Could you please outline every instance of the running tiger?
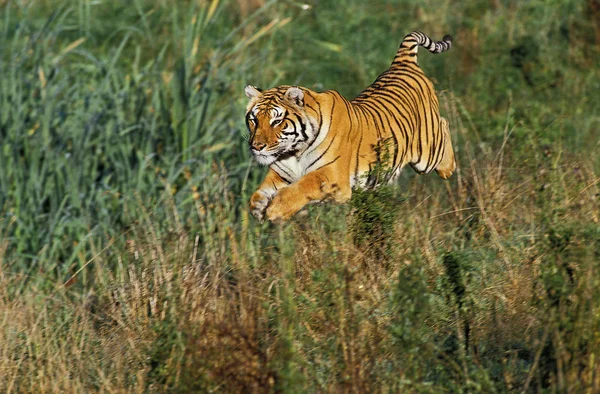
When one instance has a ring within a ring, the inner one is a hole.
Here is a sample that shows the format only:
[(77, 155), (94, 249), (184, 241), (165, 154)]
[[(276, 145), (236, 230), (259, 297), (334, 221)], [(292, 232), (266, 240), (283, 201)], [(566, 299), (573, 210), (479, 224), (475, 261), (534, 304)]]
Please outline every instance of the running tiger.
[[(418, 173), (429, 173), (434, 169), (442, 179), (449, 179), (456, 167), (447, 120), (439, 116), (438, 100), (432, 84), (417, 64), (417, 48), (421, 45), (432, 53), (444, 52), (451, 47), (452, 38), (448, 35), (437, 43), (421, 32), (412, 32), (404, 38), (390, 67), (351, 102), (337, 92), (330, 90), (319, 93), (303, 87), (293, 86), (280, 86), (263, 91), (251, 85), (245, 86), (245, 94), (250, 99), (247, 107), (246, 122), (250, 135), (251, 152), (258, 163), (270, 166), (267, 175), (250, 200), (250, 212), (260, 221), (267, 219), (274, 222), (286, 221), (309, 203), (331, 200), (342, 203), (350, 199), (354, 187), (371, 188), (381, 183), (368, 175), (378, 163), (389, 168), (389, 180), (394, 180), (407, 163)], [(381, 145), (386, 145), (388, 154), (381, 155)]]

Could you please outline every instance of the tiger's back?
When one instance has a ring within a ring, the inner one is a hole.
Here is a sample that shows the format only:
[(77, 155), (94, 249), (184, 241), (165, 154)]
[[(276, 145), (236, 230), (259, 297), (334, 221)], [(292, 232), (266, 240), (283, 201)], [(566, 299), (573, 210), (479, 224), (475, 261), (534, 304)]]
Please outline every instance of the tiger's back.
[[(456, 168), (447, 121), (440, 116), (438, 100), (432, 83), (417, 64), (417, 48), (423, 46), (435, 54), (449, 49), (451, 45), (451, 36), (446, 36), (443, 41), (436, 43), (420, 32), (413, 32), (405, 37), (389, 69), (379, 75), (375, 81), (352, 101), (353, 107), (368, 118), (363, 126), (370, 138), (366, 147), (359, 145), (357, 151), (365, 153), (376, 143), (388, 150), (389, 161), (387, 165), (393, 177), (397, 176), (402, 168), (409, 163), (416, 172), (426, 174), (435, 169), (442, 178), (448, 179)], [(370, 171), (370, 159), (357, 160), (359, 178)]]
[[(250, 99), (247, 110), (247, 124), (250, 131), (252, 151), (259, 162), (269, 165), (269, 171), (263, 183), (252, 197), (250, 204), (253, 215), (262, 220), (264, 216), (273, 221), (286, 220), (308, 203), (329, 200), (343, 202), (350, 199), (352, 187), (373, 187), (382, 182), (396, 177), (405, 165), (411, 165), (418, 173), (428, 173), (435, 170), (444, 180), (451, 176), (456, 167), (447, 121), (440, 117), (438, 102), (433, 85), (416, 63), (417, 48), (421, 45), (434, 54), (450, 49), (451, 39), (448, 35), (441, 42), (434, 42), (421, 32), (413, 32), (405, 37), (390, 67), (352, 101), (347, 100), (335, 91), (317, 92), (302, 87), (280, 86), (263, 92), (252, 86), (246, 87), (246, 93)], [(373, 176), (375, 168), (384, 169), (386, 177)]]

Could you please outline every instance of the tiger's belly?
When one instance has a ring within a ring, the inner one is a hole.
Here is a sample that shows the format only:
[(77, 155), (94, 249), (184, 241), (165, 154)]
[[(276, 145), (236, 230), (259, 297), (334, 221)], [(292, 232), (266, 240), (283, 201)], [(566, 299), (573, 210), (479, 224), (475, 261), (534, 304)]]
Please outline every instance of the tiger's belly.
[[(361, 189), (369, 189), (378, 186), (383, 182), (377, 182), (374, 178), (373, 180), (372, 171), (367, 171), (358, 172), (358, 175), (352, 175), (350, 178), (350, 184), (352, 189), (358, 188)], [(391, 183), (396, 181), (400, 174), (402, 170), (402, 166), (400, 166), (392, 174), (387, 176), (383, 183), (386, 183)]]

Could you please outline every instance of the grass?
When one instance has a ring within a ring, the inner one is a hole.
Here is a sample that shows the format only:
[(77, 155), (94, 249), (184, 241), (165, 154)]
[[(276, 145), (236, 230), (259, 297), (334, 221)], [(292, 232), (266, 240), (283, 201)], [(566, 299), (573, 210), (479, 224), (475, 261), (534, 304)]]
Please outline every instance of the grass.
[[(600, 168), (598, 136), (600, 104), (598, 5), (593, 1), (511, 3), (474, 1), (461, 4), (440, 0), (421, 3), (343, 0), (335, 4), (262, 1), (187, 1), (135, 0), (131, 5), (62, 0), (0, 3), (0, 311), (0, 392), (19, 392), (590, 392), (600, 392), (599, 350)], [(403, 35), (416, 28), (438, 38), (452, 33), (456, 45), (445, 55), (419, 54), (420, 64), (436, 83), (443, 114), (450, 122), (460, 169), (449, 182), (405, 171), (396, 185), (371, 193), (357, 193), (350, 204), (314, 206), (285, 226), (260, 225), (249, 217), (246, 203), (265, 171), (252, 163), (245, 142), (243, 86), (248, 82), (266, 88), (283, 82), (355, 95), (387, 67)]]

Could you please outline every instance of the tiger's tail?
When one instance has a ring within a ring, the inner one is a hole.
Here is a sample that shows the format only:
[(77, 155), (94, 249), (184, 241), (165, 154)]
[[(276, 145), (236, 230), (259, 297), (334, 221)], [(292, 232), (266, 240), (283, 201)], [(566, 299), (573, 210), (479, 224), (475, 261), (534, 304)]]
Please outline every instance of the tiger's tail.
[(433, 41), (430, 37), (419, 31), (414, 31), (405, 36), (399, 48), (395, 58), (393, 64), (404, 62), (417, 62), (417, 51), (419, 46), (422, 46), (432, 53), (437, 54), (449, 50), (452, 44), (452, 37), (449, 35), (445, 35), (441, 41)]

